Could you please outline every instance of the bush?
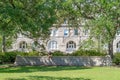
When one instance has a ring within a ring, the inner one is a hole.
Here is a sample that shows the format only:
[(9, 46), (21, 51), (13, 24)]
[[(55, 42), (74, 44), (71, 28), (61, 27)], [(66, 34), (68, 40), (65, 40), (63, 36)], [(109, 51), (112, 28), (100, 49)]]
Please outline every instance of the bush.
[(3, 62), (3, 55), (5, 54), (1, 53), (0, 54), (0, 64), (4, 63)]
[(17, 54), (21, 56), (37, 56), (40, 55), (36, 52), (18, 52)]
[(118, 65), (120, 64), (120, 53), (115, 53), (113, 60), (113, 64), (114, 62), (117, 66)]
[(63, 52), (59, 51), (54, 51), (53, 53), (52, 51), (52, 56), (65, 56), (65, 54)]
[(17, 52), (4, 52), (6, 53), (0, 53), (1, 54), (2, 54), (1, 61), (3, 63), (10, 63), (14, 62), (17, 54), (15, 53)]
[(76, 51), (71, 54), (73, 56), (105, 56), (105, 53), (102, 53), (95, 50), (81, 50), (83, 49)]
[(24, 56), (39, 56), (41, 54), (38, 52), (28, 52), (30, 53), (23, 52), (19, 52), (16, 51), (12, 52), (8, 52), (2, 53), (1, 51), (0, 56), (0, 64), (5, 63), (13, 63), (14, 62), (17, 55)]

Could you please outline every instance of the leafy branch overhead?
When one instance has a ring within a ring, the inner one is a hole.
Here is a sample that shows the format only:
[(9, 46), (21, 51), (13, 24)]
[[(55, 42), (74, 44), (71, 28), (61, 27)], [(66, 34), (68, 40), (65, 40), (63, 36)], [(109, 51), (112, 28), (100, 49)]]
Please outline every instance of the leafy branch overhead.
[(30, 37), (36, 38), (40, 37), (45, 38), (50, 34), (49, 30), (53, 25), (54, 24), (60, 24), (65, 22), (66, 20), (70, 27), (78, 27), (83, 24), (83, 20), (89, 27), (91, 33), (91, 36), (95, 36), (95, 38), (100, 39), (98, 38), (99, 36), (101, 37), (101, 41), (108, 44), (109, 46), (109, 52), (111, 55), (112, 57), (113, 52), (113, 48), (112, 46), (114, 38), (115, 40), (116, 34), (120, 28), (120, 2), (117, 0), (0, 0), (0, 26), (0, 34), (5, 37), (8, 36), (13, 36), (18, 33), (22, 33)]

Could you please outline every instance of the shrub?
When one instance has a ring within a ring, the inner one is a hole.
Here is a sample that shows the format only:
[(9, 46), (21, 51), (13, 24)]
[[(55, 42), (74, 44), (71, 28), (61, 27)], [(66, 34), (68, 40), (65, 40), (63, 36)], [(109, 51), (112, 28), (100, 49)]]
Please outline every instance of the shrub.
[(24, 56), (39, 56), (48, 55), (44, 52), (32, 51), (30, 52), (17, 52), (16, 51), (17, 55)]
[(52, 51), (52, 56), (65, 56), (65, 54), (63, 52), (59, 51), (54, 51), (53, 53)]
[(120, 53), (115, 53), (113, 60), (113, 64), (114, 62), (117, 66), (118, 65), (120, 64)]
[(75, 56), (86, 56), (87, 55), (84, 50), (78, 50), (74, 52), (70, 55)]
[(14, 62), (17, 54), (15, 53), (17, 52), (4, 52), (6, 53), (1, 53), (3, 54), (2, 57), (2, 62), (7, 63), (5, 62), (9, 63)]
[(25, 55), (23, 56), (40, 56), (40, 53), (36, 51), (32, 51), (34, 52), (24, 53)]
[(25, 52), (21, 52), (13, 51), (15, 52), (10, 52), (0, 53), (0, 64), (5, 63), (13, 63), (14, 62), (17, 55), (24, 56), (39, 56), (39, 53), (37, 52), (31, 52), (27, 53)]
[(3, 62), (3, 58), (4, 54), (2, 53), (0, 53), (0, 64), (4, 63)]
[(105, 53), (102, 53), (95, 50), (81, 50), (83, 49), (76, 51), (71, 54), (73, 56), (105, 56)]
[(33, 52), (18, 52), (17, 54), (21, 56), (38, 56), (37, 53)]
[(41, 53), (40, 53), (36, 51), (27, 53), (28, 52), (22, 52), (14, 51), (12, 52), (8, 52), (2, 53), (1, 51), (0, 56), (0, 64), (5, 63), (13, 63), (14, 62), (17, 55), (24, 56), (36, 56), (47, 55), (44, 53), (45, 54)]

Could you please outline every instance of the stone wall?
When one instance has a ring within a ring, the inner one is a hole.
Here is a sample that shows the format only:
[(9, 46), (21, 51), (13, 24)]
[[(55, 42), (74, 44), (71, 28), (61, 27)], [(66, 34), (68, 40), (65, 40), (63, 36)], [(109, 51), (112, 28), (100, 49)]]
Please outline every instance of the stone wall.
[(93, 56), (87, 57), (73, 56), (56, 56), (49, 58), (48, 56), (36, 57), (26, 57), (18, 56), (17, 55), (16, 60), (14, 64), (17, 66), (33, 65), (37, 65), (38, 66), (42, 65), (51, 66), (110, 66), (111, 64), (111, 58), (109, 56), (101, 57)]

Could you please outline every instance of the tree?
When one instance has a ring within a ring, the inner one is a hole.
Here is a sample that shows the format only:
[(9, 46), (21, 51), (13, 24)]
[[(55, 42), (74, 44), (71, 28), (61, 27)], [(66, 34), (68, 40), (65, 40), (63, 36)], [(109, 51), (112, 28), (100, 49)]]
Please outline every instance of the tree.
[[(66, 0), (66, 2), (62, 4), (63, 7), (62, 14), (59, 15), (63, 17), (60, 18), (61, 21), (64, 21), (64, 19), (68, 19), (67, 20), (70, 27), (78, 27), (82, 24), (81, 23), (83, 19), (84, 21), (90, 30), (91, 34), (91, 36), (92, 36), (98, 40), (98, 41), (102, 41), (99, 43), (104, 44), (106, 44), (107, 42), (108, 46), (109, 51), (108, 49), (109, 54), (113, 59), (113, 40), (115, 39), (117, 31), (119, 30), (120, 24), (120, 8), (119, 10), (120, 4), (118, 0), (108, 0), (110, 1), (106, 0)], [(100, 44), (99, 46), (101, 46)]]
[(114, 1), (115, 0), (94, 0), (96, 1), (92, 0), (81, 0), (79, 1), (74, 1), (74, 3), (77, 7), (78, 10), (83, 18), (87, 19), (87, 25), (89, 25), (89, 29), (91, 30), (92, 36), (94, 36), (98, 38), (99, 36), (101, 37), (101, 41), (108, 44), (109, 51), (108, 51), (112, 58), (113, 58), (113, 40), (115, 39), (116, 35), (117, 32), (120, 26), (120, 8), (119, 10), (120, 4), (118, 0)]
[(5, 48), (6, 42), (6, 37), (13, 36), (19, 33), (21, 33), (29, 37), (33, 38), (37, 41), (39, 37), (44, 38), (46, 38), (49, 34), (49, 28), (57, 21), (58, 17), (56, 14), (57, 14), (60, 9), (62, 10), (61, 6), (60, 5), (65, 1), (63, 0), (52, 0), (48, 1), (44, 0), (18, 0), (20, 1), (12, 0), (1, 0), (0, 3), (0, 26), (0, 33), (2, 36), (2, 41), (3, 45), (2, 49), (4, 53), (6, 50), (6, 46)]
[(0, 1), (0, 8), (1, 6), (0, 11), (0, 35), (2, 35), (2, 52), (5, 52), (6, 50), (6, 37), (10, 36), (14, 36), (14, 34), (17, 30), (18, 27), (16, 26), (18, 25), (17, 22), (18, 19), (14, 19), (19, 16), (17, 15), (20, 14), (18, 10), (13, 7), (9, 1), (6, 0), (2, 1), (4, 0)]

